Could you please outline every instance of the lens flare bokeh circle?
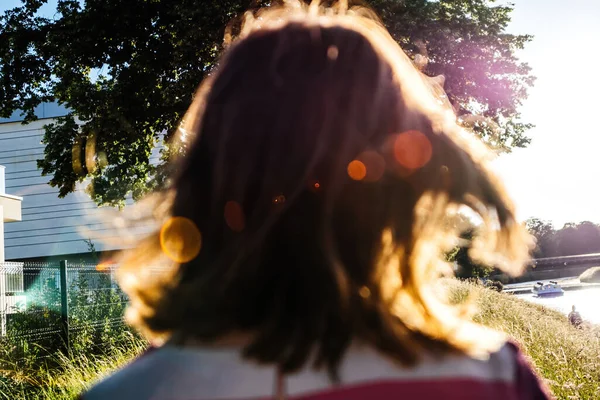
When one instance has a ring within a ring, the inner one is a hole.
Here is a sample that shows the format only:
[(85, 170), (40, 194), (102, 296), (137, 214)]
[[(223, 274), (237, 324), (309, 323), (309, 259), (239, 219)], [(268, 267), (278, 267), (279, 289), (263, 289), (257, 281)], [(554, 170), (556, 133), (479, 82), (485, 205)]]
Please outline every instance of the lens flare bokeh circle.
[(362, 161), (357, 160), (353, 160), (348, 164), (347, 168), (347, 172), (350, 178), (356, 181), (360, 181), (364, 179), (367, 175), (367, 171), (366, 167)]
[(191, 261), (199, 254), (201, 247), (201, 234), (195, 223), (189, 219), (184, 217), (176, 216), (168, 219), (162, 226), (160, 232), (160, 243), (163, 253), (172, 260), (178, 263), (183, 263)]
[(394, 156), (399, 165), (409, 170), (416, 170), (422, 168), (430, 161), (432, 154), (432, 146), (430, 141), (425, 134), (415, 130), (411, 130), (402, 133), (397, 136), (394, 142)]

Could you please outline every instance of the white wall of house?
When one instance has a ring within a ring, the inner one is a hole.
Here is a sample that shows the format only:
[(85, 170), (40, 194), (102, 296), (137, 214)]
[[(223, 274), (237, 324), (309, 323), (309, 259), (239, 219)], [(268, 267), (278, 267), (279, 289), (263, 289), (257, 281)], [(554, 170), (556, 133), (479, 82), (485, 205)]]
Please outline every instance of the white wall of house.
[[(4, 224), (10, 222), (19, 221), (21, 218), (21, 204), (22, 198), (6, 194), (5, 187), (5, 167), (0, 164), (0, 336), (6, 335), (6, 315), (14, 312), (17, 301), (22, 300), (21, 296), (7, 296), (7, 292), (14, 288), (15, 278), (14, 267), (5, 263), (4, 244)], [(22, 270), (16, 274), (22, 284)]]
[[(5, 225), (5, 260), (15, 260), (84, 253), (90, 251), (85, 241), (91, 236), (107, 234), (106, 227), (99, 223), (99, 210), (84, 191), (84, 187), (78, 187), (76, 192), (68, 195), (62, 199), (58, 197), (58, 189), (47, 184), (51, 177), (43, 177), (37, 166), (37, 160), (43, 158), (44, 146), (41, 142), (44, 133), (43, 126), (53, 121), (49, 119), (42, 119), (23, 126), (16, 117), (10, 120), (0, 120), (0, 164), (6, 167), (5, 183), (7, 193), (23, 197), (22, 208), (22, 221)], [(95, 246), (98, 251), (118, 249), (117, 245), (94, 241)], [(86, 227), (93, 235), (83, 231)]]
[[(0, 164), (0, 264), (4, 263), (5, 259), (4, 242), (4, 224), (7, 223), (21, 220), (21, 206), (22, 198), (7, 194), (5, 190), (5, 167)], [(0, 276), (0, 297), (3, 284)], [(3, 275), (1, 270), (0, 270), (0, 275)]]

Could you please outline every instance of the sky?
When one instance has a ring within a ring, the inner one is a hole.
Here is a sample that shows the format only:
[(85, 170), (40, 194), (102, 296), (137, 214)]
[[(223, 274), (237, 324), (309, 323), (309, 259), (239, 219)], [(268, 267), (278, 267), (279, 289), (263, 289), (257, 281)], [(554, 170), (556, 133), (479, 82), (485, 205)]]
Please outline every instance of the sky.
[(597, 71), (600, 65), (600, 0), (514, 0), (515, 8), (509, 29), (511, 33), (533, 34), (535, 38), (518, 56), (529, 63), (537, 80), (521, 110), (523, 120), (537, 125), (528, 133), (533, 142), (525, 149), (514, 150), (512, 154), (499, 156), (494, 165), (516, 202), (520, 219), (535, 217), (553, 221), (558, 228), (566, 222), (588, 220), (600, 223), (600, 123), (600, 75)]
[[(600, 63), (600, 18), (600, 0), (512, 0), (515, 6), (508, 32), (535, 35), (534, 39), (518, 56), (529, 63), (537, 80), (521, 110), (523, 120), (537, 125), (528, 133), (533, 142), (525, 149), (519, 149), (499, 157), (493, 164), (494, 169), (504, 180), (517, 205), (519, 218), (536, 217), (554, 222), (555, 226), (560, 227), (565, 223), (587, 220), (600, 223), (600, 123), (596, 122), (600, 114), (600, 72), (595, 72)], [(0, 0), (0, 10), (18, 6), (20, 0)], [(51, 15), (57, 0), (49, 0), (42, 10), (44, 14)]]

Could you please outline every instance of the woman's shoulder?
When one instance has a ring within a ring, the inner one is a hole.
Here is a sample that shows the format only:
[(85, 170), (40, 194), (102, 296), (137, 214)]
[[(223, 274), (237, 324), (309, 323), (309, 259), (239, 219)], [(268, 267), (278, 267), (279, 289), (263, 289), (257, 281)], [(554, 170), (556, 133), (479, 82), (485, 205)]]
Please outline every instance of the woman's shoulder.
[[(167, 345), (157, 348), (152, 348), (110, 376), (96, 384), (80, 397), (84, 400), (108, 399), (113, 400), (177, 399), (181, 398), (192, 399), (208, 399), (221, 398), (220, 393), (230, 393), (234, 388), (232, 399), (236, 398), (241, 394), (246, 394), (244, 398), (251, 398), (260, 393), (261, 384), (272, 379), (272, 368), (257, 366), (244, 361), (240, 357), (239, 349), (186, 348)], [(248, 381), (256, 383), (255, 387), (247, 385)], [(244, 392), (250, 388), (252, 392)]]
[(403, 368), (387, 357), (369, 348), (354, 349), (347, 355), (340, 371), (341, 385), (333, 387), (321, 381), (322, 386), (311, 376), (295, 375), (287, 379), (288, 392), (296, 400), (349, 400), (369, 398), (378, 398), (385, 399), (394, 398), (401, 392), (405, 398), (435, 398), (443, 394), (445, 398), (504, 400), (543, 400), (553, 398), (537, 376), (517, 345), (512, 342), (508, 342), (484, 358), (475, 358), (460, 354), (448, 355), (442, 357), (424, 356), (420, 363), (410, 368)]
[[(545, 399), (550, 398), (516, 344), (508, 342), (497, 351), (492, 353), (485, 359), (477, 359), (462, 355), (450, 355), (442, 357), (425, 357), (422, 362), (411, 368), (400, 367), (387, 357), (368, 347), (353, 347), (346, 355), (340, 369), (341, 384), (333, 385), (325, 373), (308, 368), (285, 378), (287, 393), (291, 398), (306, 400), (326, 400), (370, 398), (385, 398), (400, 392), (420, 397), (442, 393), (453, 394), (463, 399)], [(86, 400), (105, 399), (118, 400), (122, 399), (193, 398), (198, 400), (219, 398), (236, 399), (270, 398), (275, 382), (274, 368), (259, 366), (241, 359), (237, 350), (225, 351), (206, 349), (189, 349), (166, 347), (149, 351), (110, 377), (99, 383), (82, 397)]]
[(518, 345), (512, 342), (508, 342), (484, 358), (475, 358), (460, 354), (448, 355), (441, 357), (425, 356), (421, 362), (412, 368), (401, 368), (388, 358), (367, 350), (350, 354), (343, 366), (342, 375), (345, 384), (356, 387), (368, 387), (371, 392), (378, 386), (385, 394), (387, 390), (395, 392), (401, 389), (403, 393), (414, 393), (414, 396), (425, 393), (455, 393), (459, 398), (520, 399), (544, 399), (549, 397), (541, 382), (520, 350)]
[[(128, 398), (135, 399), (140, 397), (146, 389), (152, 390), (147, 383), (152, 381), (152, 377), (155, 373), (157, 361), (156, 359), (160, 352), (158, 348), (154, 347), (150, 347), (140, 355), (123, 367), (106, 378), (97, 383), (89, 390), (80, 396), (80, 399), (90, 400), (97, 399), (107, 399), (116, 400)], [(131, 392), (135, 389), (135, 393)]]

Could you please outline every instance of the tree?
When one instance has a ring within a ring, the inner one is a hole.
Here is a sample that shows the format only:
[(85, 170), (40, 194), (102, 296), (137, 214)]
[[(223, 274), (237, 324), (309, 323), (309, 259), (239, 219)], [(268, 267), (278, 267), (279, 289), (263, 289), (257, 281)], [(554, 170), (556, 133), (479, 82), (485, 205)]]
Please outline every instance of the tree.
[(463, 279), (470, 278), (483, 278), (488, 277), (493, 270), (493, 267), (486, 266), (478, 263), (469, 256), (469, 251), (471, 247), (471, 243), (474, 237), (477, 233), (474, 228), (463, 233), (460, 237), (463, 241), (462, 245), (456, 248), (448, 258), (449, 262), (454, 262), (458, 265), (458, 269), (456, 272), (456, 276)]
[[(37, 15), (38, 8), (48, 0), (22, 0), (23, 5), (5, 12), (0, 18), (0, 116), (6, 117), (16, 110), (23, 110), (26, 123), (34, 120), (33, 108), (42, 102), (58, 101), (73, 112), (45, 127), (45, 156), (38, 163), (43, 173), (52, 176), (50, 184), (60, 189), (60, 197), (74, 190), (76, 183), (91, 177), (90, 194), (98, 204), (120, 204), (129, 192), (136, 198), (161, 184), (170, 148), (166, 146), (160, 166), (156, 167), (149, 161), (153, 145), (171, 136), (189, 104), (196, 87), (213, 68), (222, 48), (224, 28), (245, 10), (278, 1), (258, 0), (86, 0), (57, 0), (57, 11), (52, 19)], [(510, 35), (506, 32), (513, 6), (495, 5), (492, 0), (374, 0), (372, 4), (394, 37), (425, 73), (431, 76), (443, 75), (448, 98), (462, 123), (469, 126), (486, 141), (504, 152), (513, 147), (524, 147), (530, 142), (524, 133), (531, 125), (520, 122), (518, 109), (534, 80), (527, 65), (518, 61), (514, 53), (532, 39), (529, 35)]]
[(537, 258), (551, 257), (556, 255), (556, 241), (555, 239), (556, 231), (552, 223), (548, 221), (544, 221), (537, 218), (529, 218), (526, 222), (526, 227), (530, 234), (534, 236), (536, 240), (536, 248), (534, 249), (533, 256)]
[(551, 222), (541, 220), (537, 218), (531, 218), (526, 221), (527, 230), (536, 238), (537, 245), (533, 255), (537, 258), (586, 254), (600, 252), (600, 226), (589, 221), (585, 221), (578, 223), (566, 223), (560, 230), (556, 230), (553, 226)]
[(600, 252), (600, 226), (588, 221), (585, 221), (577, 224), (571, 223), (566, 224), (562, 229), (556, 232), (556, 239), (557, 252), (562, 256), (595, 253)]

